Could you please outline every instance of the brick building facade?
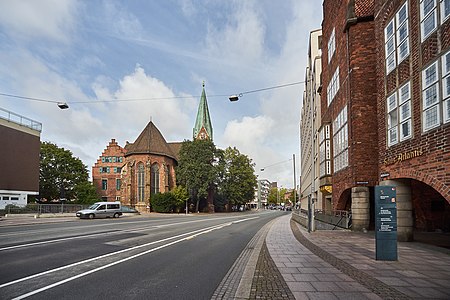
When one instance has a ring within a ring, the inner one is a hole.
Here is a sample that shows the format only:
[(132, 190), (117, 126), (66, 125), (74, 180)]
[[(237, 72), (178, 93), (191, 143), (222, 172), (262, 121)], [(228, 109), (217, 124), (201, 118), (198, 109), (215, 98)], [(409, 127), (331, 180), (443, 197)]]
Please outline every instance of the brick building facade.
[[(323, 4), (324, 19), (322, 25), (322, 85), (321, 102), (322, 126), (330, 126), (331, 130), (332, 152), (332, 201), (334, 210), (353, 210), (353, 228), (358, 229), (366, 226), (365, 222), (369, 217), (369, 209), (368, 205), (370, 194), (369, 187), (377, 184), (378, 172), (378, 145), (377, 126), (376, 79), (376, 58), (375, 29), (373, 18), (373, 1), (349, 0), (333, 1), (325, 0)], [(322, 176), (320, 186), (324, 187), (330, 180)]]
[(158, 128), (150, 121), (133, 144), (128, 142), (125, 148), (125, 162), (122, 169), (122, 186), (121, 193), (123, 198), (122, 203), (134, 207), (140, 211), (146, 211), (148, 205), (151, 205), (151, 201), (152, 195), (169, 191), (176, 185), (175, 167), (177, 164), (177, 156), (181, 143), (167, 143)]
[(122, 168), (125, 162), (125, 150), (113, 139), (112, 139), (102, 153), (92, 168), (92, 173), (93, 183), (97, 190), (97, 192), (102, 199), (102, 201), (121, 201), (121, 192), (120, 192), (122, 184), (121, 174)]
[[(397, 187), (397, 216), (399, 240), (412, 240), (414, 230), (450, 230), (450, 29), (450, 1), (394, 0), (325, 0), (323, 4), (322, 87), (321, 101), (322, 127), (331, 125), (332, 155), (332, 205), (334, 210), (351, 210), (353, 217), (353, 230), (373, 227), (373, 186), (378, 185), (393, 185)], [(320, 180), (321, 189), (331, 180), (323, 176)]]
[(397, 185), (398, 226), (404, 240), (412, 240), (414, 229), (428, 231), (441, 230), (450, 231), (450, 75), (450, 1), (431, 1), (404, 0), (400, 1), (375, 1), (375, 12), (376, 36), (378, 51), (377, 77), (379, 130), (379, 173), (381, 184)]

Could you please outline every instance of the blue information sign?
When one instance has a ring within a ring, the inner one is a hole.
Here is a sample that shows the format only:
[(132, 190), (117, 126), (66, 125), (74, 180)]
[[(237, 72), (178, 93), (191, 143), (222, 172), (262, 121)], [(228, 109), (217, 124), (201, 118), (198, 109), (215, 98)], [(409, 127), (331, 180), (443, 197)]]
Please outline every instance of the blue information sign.
[(393, 261), (398, 260), (397, 241), (397, 218), (396, 195), (396, 188), (393, 186), (375, 186), (375, 214), (376, 246), (376, 260), (384, 260)]

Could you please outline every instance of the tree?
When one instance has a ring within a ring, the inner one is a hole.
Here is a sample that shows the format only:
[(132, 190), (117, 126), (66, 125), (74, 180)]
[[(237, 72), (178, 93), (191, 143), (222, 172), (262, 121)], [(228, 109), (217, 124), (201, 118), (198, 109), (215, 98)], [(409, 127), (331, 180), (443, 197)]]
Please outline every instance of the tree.
[(268, 196), (268, 203), (271, 204), (277, 204), (278, 202), (278, 189), (275, 187), (271, 188), (270, 188)]
[(172, 192), (167, 192), (165, 193), (158, 193), (153, 195), (152, 198), (152, 203), (151, 203), (153, 211), (161, 213), (170, 213), (174, 211), (176, 204), (176, 200)]
[(76, 202), (79, 204), (92, 204), (100, 200), (100, 198), (95, 187), (91, 182), (87, 181), (78, 184), (74, 187), (74, 191), (76, 196)]
[(177, 185), (176, 187), (172, 189), (171, 193), (173, 194), (175, 201), (175, 208), (178, 212), (182, 210), (185, 206), (187, 201), (189, 200), (189, 196), (188, 192), (186, 188), (180, 185)]
[(41, 143), (40, 160), (39, 186), (40, 190), (40, 197), (50, 200), (63, 198), (70, 199), (76, 199), (79, 192), (80, 194), (82, 186), (91, 188), (87, 186), (88, 180), (88, 171), (86, 167), (79, 158), (74, 157), (71, 151), (60, 148), (55, 144), (48, 142)]
[(243, 154), (241, 154), (237, 148), (228, 147), (223, 154), (223, 162), (220, 166), (223, 173), (222, 176), (223, 176), (219, 186), (221, 194), (227, 199), (230, 209), (232, 205), (243, 205), (253, 199), (255, 194), (255, 190), (257, 186), (257, 179), (254, 173), (254, 165), (249, 157)]
[(190, 191), (194, 201), (196, 202), (196, 211), (199, 211), (200, 200), (207, 199), (208, 210), (211, 210), (211, 206), (213, 206), (213, 195), (214, 189), (218, 176), (218, 162), (221, 151), (217, 149), (211, 140), (200, 140), (188, 141), (183, 141), (179, 154), (179, 163), (176, 171), (178, 184), (186, 187), (188, 191)]

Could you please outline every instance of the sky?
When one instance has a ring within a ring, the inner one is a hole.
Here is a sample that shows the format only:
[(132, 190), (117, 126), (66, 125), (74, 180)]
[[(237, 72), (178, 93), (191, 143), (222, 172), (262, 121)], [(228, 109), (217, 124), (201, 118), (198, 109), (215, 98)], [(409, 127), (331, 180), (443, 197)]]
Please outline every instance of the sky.
[[(234, 147), (253, 160), (258, 178), (278, 182), (278, 186), (293, 188), (293, 153), (296, 157), (296, 176), (300, 174), (300, 114), (304, 83), (273, 89), (266, 88), (305, 81), (309, 32), (321, 27), (322, 18), (322, 1), (318, 0), (146, 0), (121, 1), (31, 0), (1, 0), (0, 5), (0, 93), (44, 100), (30, 100), (0, 95), (0, 108), (10, 111), (42, 123), (41, 141), (47, 141), (69, 150), (90, 169), (113, 138), (122, 146), (128, 141), (133, 143), (151, 119), (168, 142), (179, 142), (187, 139), (192, 140), (192, 133), (204, 80), (213, 129), (214, 143), (220, 148)], [(233, 94), (242, 94), (238, 102), (230, 102), (228, 97)], [(70, 108), (62, 111), (55, 102), (67, 102)]]

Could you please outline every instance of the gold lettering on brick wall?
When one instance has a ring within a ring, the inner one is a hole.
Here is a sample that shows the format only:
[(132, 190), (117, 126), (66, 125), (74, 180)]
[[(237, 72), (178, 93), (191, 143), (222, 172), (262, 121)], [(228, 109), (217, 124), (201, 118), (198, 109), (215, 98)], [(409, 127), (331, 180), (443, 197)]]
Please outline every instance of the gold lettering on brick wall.
[(423, 155), (423, 151), (422, 148), (419, 148), (419, 149), (401, 153), (396, 156), (395, 158), (389, 159), (385, 158), (384, 160), (384, 164), (386, 165), (390, 165), (405, 161), (413, 158), (418, 157)]

